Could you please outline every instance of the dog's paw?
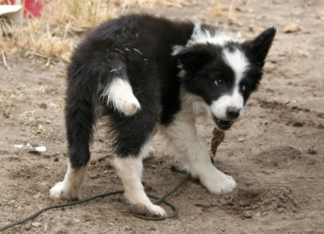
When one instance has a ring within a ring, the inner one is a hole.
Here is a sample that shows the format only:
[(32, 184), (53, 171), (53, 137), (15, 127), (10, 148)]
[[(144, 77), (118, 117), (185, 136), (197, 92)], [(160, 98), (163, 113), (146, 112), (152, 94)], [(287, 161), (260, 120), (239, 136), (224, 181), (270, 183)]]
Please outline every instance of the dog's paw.
[(226, 194), (232, 192), (235, 187), (236, 187), (236, 183), (234, 179), (232, 177), (225, 174), (215, 168), (212, 173), (207, 173), (203, 175), (199, 178), (202, 184), (207, 188), (210, 193), (217, 195), (221, 195)]
[(71, 200), (69, 201), (76, 200), (80, 200), (79, 192), (78, 191), (74, 191), (71, 189), (66, 188), (66, 186), (64, 186), (64, 182), (57, 182), (50, 190), (50, 197), (65, 200)]
[(152, 205), (147, 206), (143, 204), (136, 204), (132, 205), (132, 208), (135, 213), (146, 215), (156, 216), (160, 216), (162, 217), (166, 216), (166, 211), (161, 207), (156, 205), (150, 204)]

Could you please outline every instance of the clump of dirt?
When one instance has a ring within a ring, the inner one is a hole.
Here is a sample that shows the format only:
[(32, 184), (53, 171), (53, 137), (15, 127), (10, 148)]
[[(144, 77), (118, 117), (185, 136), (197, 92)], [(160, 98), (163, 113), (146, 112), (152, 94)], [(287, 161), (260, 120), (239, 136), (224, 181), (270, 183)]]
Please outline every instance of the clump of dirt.
[(239, 188), (231, 195), (226, 196), (219, 200), (221, 207), (229, 213), (233, 213), (239, 215), (246, 215), (246, 211), (254, 212), (249, 214), (257, 213), (263, 215), (267, 212), (283, 213), (284, 212), (296, 212), (298, 207), (296, 202), (294, 200), (291, 190), (287, 190), (276, 188), (268, 188), (270, 189), (262, 188), (255, 189), (243, 188)]

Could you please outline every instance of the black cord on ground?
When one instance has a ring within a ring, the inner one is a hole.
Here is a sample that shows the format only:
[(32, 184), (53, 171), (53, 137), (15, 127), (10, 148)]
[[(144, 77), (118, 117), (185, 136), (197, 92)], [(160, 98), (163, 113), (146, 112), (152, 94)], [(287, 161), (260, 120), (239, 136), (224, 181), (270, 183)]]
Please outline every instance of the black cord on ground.
[(174, 212), (171, 216), (159, 217), (153, 217), (141, 215), (138, 214), (133, 211), (132, 212), (133, 216), (134, 216), (141, 219), (148, 220), (158, 221), (167, 219), (172, 218), (174, 218), (178, 213), (179, 209), (172, 204), (164, 200), (168, 197), (174, 193), (190, 178), (190, 174), (186, 174), (186, 176), (184, 176), (181, 182), (171, 191), (165, 195), (161, 198), (156, 197), (151, 195), (148, 195), (148, 196), (157, 200), (154, 204), (157, 205), (161, 205), (159, 204), (164, 203), (169, 206), (174, 210)]
[[(113, 192), (97, 195), (84, 200), (58, 205), (56, 205), (44, 208), (32, 215), (26, 218), (16, 222), (12, 223), (1, 228), (0, 227), (0, 232), (10, 228), (28, 221), (35, 218), (47, 210), (59, 208), (71, 206), (79, 204), (85, 203), (98, 198), (102, 198), (113, 195), (118, 194), (124, 193), (124, 191), (117, 191)], [(133, 216), (134, 216), (141, 219), (148, 220), (158, 221), (173, 218), (177, 215), (179, 211), (176, 206), (169, 202), (165, 201), (166, 198), (171, 195), (182, 186), (185, 182), (190, 176), (188, 173), (177, 186), (170, 192), (165, 195), (161, 198), (151, 195), (146, 195), (149, 197), (158, 200), (155, 204), (159, 204), (163, 203), (171, 207), (174, 211), (174, 212), (171, 216), (161, 217), (154, 217), (139, 215), (132, 211)]]

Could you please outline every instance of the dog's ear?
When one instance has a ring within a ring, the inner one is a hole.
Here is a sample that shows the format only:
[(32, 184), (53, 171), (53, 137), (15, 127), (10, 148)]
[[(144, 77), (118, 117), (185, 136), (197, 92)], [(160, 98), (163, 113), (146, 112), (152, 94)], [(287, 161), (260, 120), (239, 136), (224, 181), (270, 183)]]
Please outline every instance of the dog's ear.
[(212, 52), (207, 44), (200, 44), (198, 45), (191, 46), (189, 47), (185, 47), (181, 49), (175, 53), (173, 55), (180, 60), (183, 69), (188, 72), (194, 73), (196, 72), (213, 59), (214, 56), (213, 56)]
[(276, 29), (272, 27), (267, 29), (254, 39), (255, 40), (249, 41), (245, 41), (242, 45), (242, 47), (250, 61), (261, 67), (263, 67), (265, 62), (265, 59), (272, 44), (276, 31)]

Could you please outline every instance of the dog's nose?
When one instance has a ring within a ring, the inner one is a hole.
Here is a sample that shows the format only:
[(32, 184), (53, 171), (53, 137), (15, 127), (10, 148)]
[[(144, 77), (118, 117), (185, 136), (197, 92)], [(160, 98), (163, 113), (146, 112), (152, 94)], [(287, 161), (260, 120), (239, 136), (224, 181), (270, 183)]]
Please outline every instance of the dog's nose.
[(238, 108), (230, 106), (230, 107), (227, 108), (226, 114), (227, 118), (232, 119), (234, 119), (238, 117), (240, 113), (241, 109), (242, 108)]

